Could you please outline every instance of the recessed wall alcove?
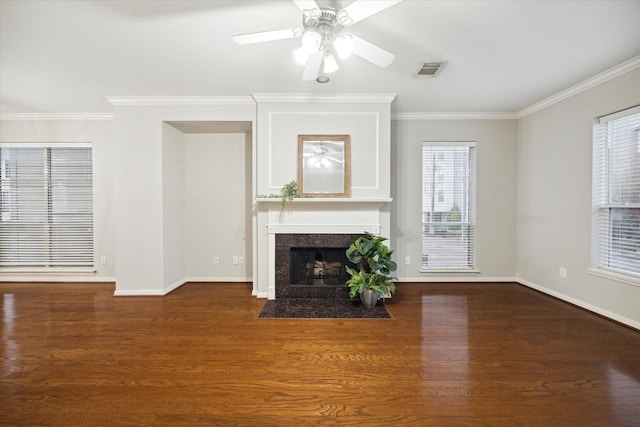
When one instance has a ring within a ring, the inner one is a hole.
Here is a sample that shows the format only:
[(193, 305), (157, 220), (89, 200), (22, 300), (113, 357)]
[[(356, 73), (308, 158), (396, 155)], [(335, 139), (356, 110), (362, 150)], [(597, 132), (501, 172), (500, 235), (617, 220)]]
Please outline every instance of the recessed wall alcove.
[[(112, 195), (120, 203), (111, 203), (115, 221), (114, 254), (107, 261), (117, 266), (115, 273), (116, 295), (165, 295), (187, 282), (239, 280), (251, 281), (253, 260), (252, 241), (252, 184), (254, 156), (255, 102), (247, 97), (236, 99), (220, 97), (122, 97), (108, 98), (114, 107), (114, 151), (110, 161), (117, 162), (118, 173), (114, 174), (114, 189)], [(234, 256), (243, 258), (243, 263), (233, 264)]]

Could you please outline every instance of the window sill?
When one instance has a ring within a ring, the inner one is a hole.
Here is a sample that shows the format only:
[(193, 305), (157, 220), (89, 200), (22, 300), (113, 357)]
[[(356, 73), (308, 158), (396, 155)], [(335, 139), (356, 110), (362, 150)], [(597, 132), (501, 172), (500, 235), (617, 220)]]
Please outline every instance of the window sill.
[(599, 277), (612, 280), (623, 283), (635, 286), (640, 287), (640, 277), (637, 277), (599, 268), (589, 268), (587, 271), (588, 274)]
[(88, 267), (80, 268), (66, 267), (55, 268), (11, 267), (0, 267), (0, 272), (6, 274), (33, 274), (54, 275), (59, 274), (63, 275), (76, 274), (95, 274), (97, 269), (93, 268), (86, 268)]
[(463, 275), (468, 274), (478, 274), (482, 273), (478, 270), (472, 269), (431, 269), (427, 270), (421, 269), (420, 272), (422, 274), (459, 274)]

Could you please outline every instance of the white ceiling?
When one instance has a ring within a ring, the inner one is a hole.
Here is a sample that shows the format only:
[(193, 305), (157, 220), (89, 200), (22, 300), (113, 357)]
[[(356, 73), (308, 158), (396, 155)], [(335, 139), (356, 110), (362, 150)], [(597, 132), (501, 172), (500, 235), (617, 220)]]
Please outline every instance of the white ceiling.
[[(82, 0), (0, 0), (0, 113), (108, 113), (112, 111), (106, 96), (248, 96), (254, 93), (353, 94), (398, 94), (391, 107), (395, 113), (434, 112), (516, 112), (639, 55), (640, 55), (640, 0), (501, 1), (465, 0), (431, 1), (407, 0), (351, 26), (349, 31), (397, 55), (393, 64), (383, 70), (355, 55), (343, 62), (328, 84), (301, 81), (302, 67), (294, 62), (292, 52), (300, 44), (299, 38), (244, 46), (234, 44), (231, 35), (301, 26), (301, 12), (291, 0)], [(412, 77), (420, 63), (446, 60), (446, 64), (434, 79)]]

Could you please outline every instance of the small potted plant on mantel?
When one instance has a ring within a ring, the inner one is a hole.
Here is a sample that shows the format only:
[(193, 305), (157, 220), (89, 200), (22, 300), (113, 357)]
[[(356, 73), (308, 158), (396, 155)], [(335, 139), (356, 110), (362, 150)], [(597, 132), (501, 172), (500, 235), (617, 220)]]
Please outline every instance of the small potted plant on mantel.
[(397, 269), (397, 265), (391, 258), (393, 251), (382, 242), (388, 239), (365, 231), (365, 234), (354, 241), (346, 251), (347, 259), (357, 265), (357, 269), (346, 266), (347, 271), (351, 277), (345, 282), (350, 289), (350, 297), (355, 298), (358, 294), (364, 306), (371, 308), (376, 305), (380, 297), (389, 297), (397, 290), (389, 273)]
[(297, 181), (294, 180), (282, 186), (279, 194), (259, 195), (255, 196), (258, 198), (281, 198), (280, 206), (281, 210), (281, 214), (284, 214), (286, 206), (287, 201), (291, 201), (297, 198), (306, 198), (310, 196), (299, 193), (298, 188)]

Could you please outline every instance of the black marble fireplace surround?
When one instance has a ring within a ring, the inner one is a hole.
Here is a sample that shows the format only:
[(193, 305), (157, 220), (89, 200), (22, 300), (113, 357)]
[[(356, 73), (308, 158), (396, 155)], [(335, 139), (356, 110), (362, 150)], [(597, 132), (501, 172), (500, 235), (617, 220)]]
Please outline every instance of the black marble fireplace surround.
[[(275, 234), (275, 279), (276, 299), (287, 298), (348, 298), (348, 288), (345, 283), (349, 276), (344, 269), (344, 264), (350, 265), (345, 255), (340, 259), (345, 250), (362, 234)], [(340, 269), (337, 268), (321, 280), (311, 280), (303, 275), (304, 263), (313, 262), (315, 255), (321, 253), (325, 261), (343, 265)]]

